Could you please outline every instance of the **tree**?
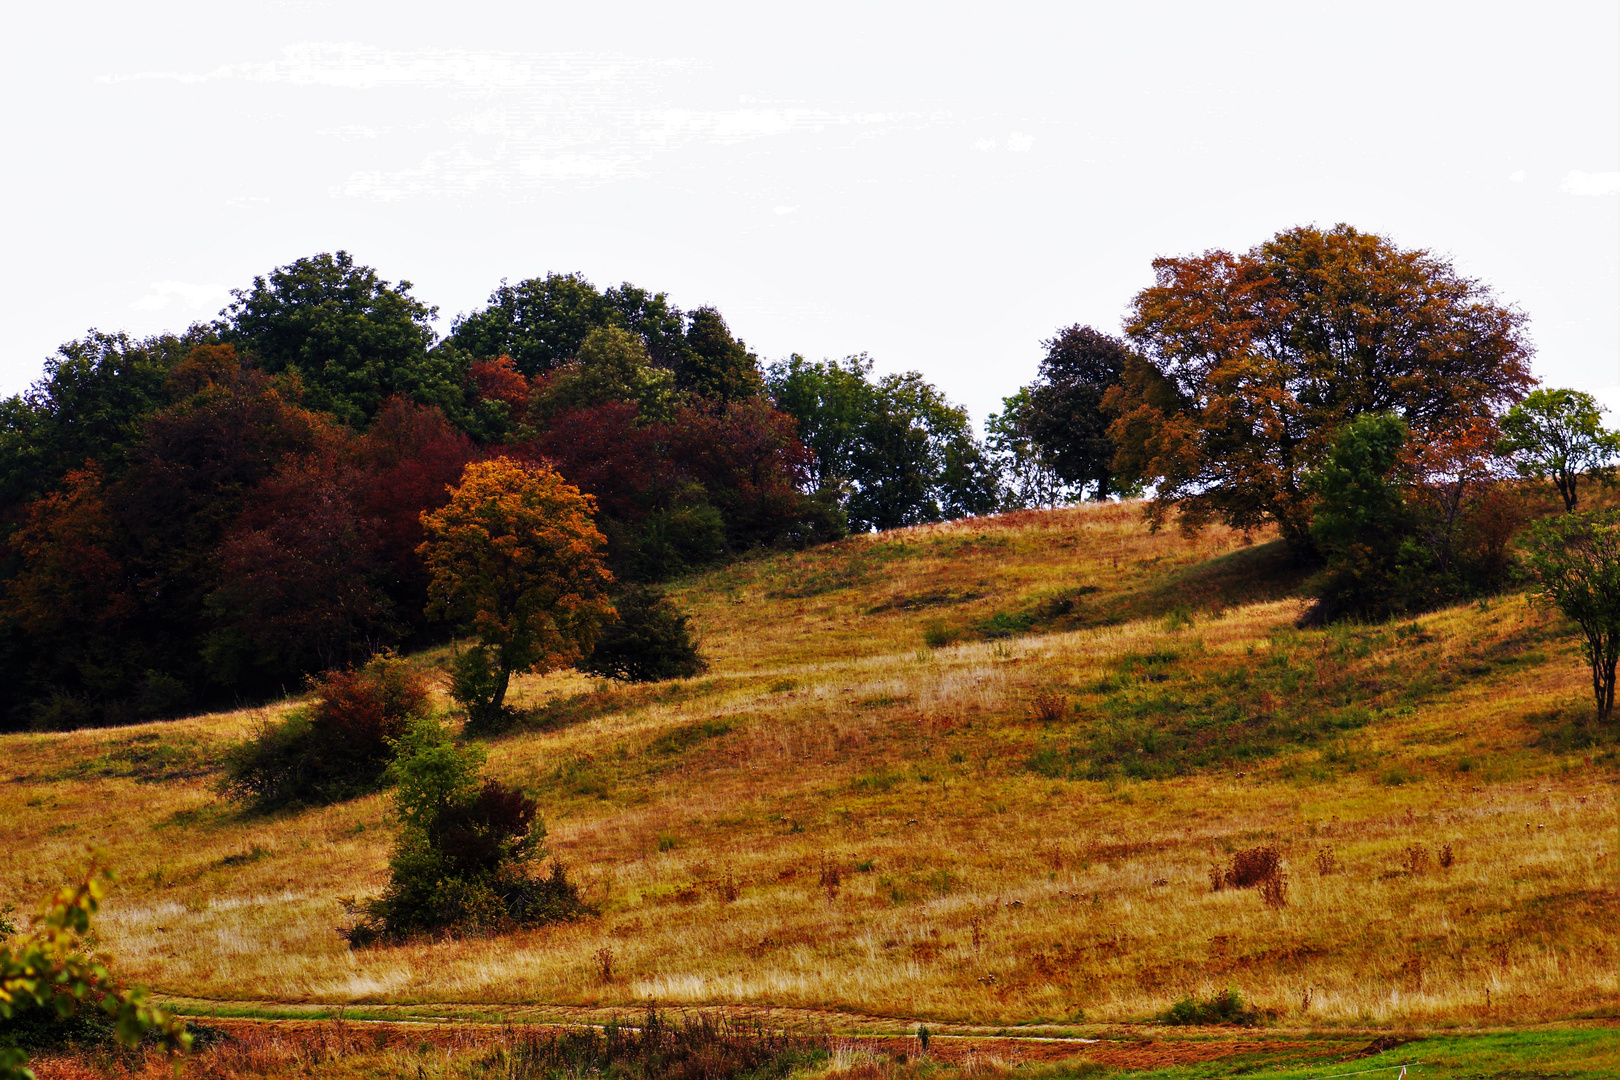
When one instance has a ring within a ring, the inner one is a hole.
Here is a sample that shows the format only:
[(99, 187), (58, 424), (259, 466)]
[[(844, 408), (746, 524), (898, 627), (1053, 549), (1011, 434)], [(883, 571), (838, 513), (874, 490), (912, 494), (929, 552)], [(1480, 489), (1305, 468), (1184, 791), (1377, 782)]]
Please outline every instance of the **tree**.
[[(113, 876), (97, 855), (82, 882), (64, 887), (43, 901), (32, 932), (14, 942), (0, 945), (0, 1021), (9, 1021), (38, 1009), (53, 1013), (58, 1020), (66, 1020), (89, 1008), (99, 1009), (111, 1022), (115, 1039), (126, 1047), (136, 1047), (147, 1032), (157, 1033), (160, 1047), (172, 1053), (188, 1051), (192, 1043), (183, 1023), (151, 1003), (145, 990), (124, 985), (111, 973), (109, 956), (87, 952), (92, 920)], [(34, 1073), (25, 1067), (27, 1054), (19, 1048), (0, 1045), (0, 1080), (34, 1080)]]
[(1069, 501), (1075, 493), (1058, 475), (1053, 465), (1031, 432), (1031, 389), (1025, 386), (1012, 396), (1003, 399), (1003, 412), (986, 417), (986, 449), (1006, 482), (1005, 508), (1052, 507)]
[(1028, 388), (1027, 431), (1054, 474), (1064, 482), (1090, 492), (1092, 499), (1104, 499), (1116, 491), (1113, 464), (1116, 448), (1107, 431), (1112, 418), (1102, 405), (1108, 389), (1121, 383), (1130, 354), (1123, 342), (1086, 326), (1073, 325), (1042, 344), (1046, 351), (1036, 381)]
[(1489, 290), (1425, 251), (1403, 251), (1386, 239), (1342, 225), (1326, 232), (1308, 226), (1290, 230), (1240, 256), (1214, 250), (1201, 256), (1155, 259), (1155, 284), (1136, 295), (1127, 333), (1144, 358), (1127, 362), (1123, 383), (1106, 394), (1103, 407), (1118, 413), (1108, 432), (1118, 445), (1115, 470), (1156, 486), (1149, 519), (1159, 523), (1176, 508), (1189, 528), (1215, 517), (1244, 530), (1272, 522), (1297, 555), (1315, 555), (1309, 529), (1313, 499), (1302, 487), (1304, 476), (1320, 465), (1339, 430), (1363, 413), (1392, 412), (1404, 418), (1416, 443), (1438, 444), (1491, 419), (1531, 385), (1522, 314), (1498, 304)]
[(519, 372), (533, 380), (574, 359), (591, 330), (612, 325), (638, 336), (655, 364), (673, 370), (684, 347), (682, 315), (662, 293), (652, 294), (626, 283), (602, 294), (582, 274), (550, 274), (509, 285), (503, 280), (490, 296), (487, 308), (456, 318), (447, 344), (480, 360), (509, 355)]
[(1590, 394), (1568, 389), (1536, 389), (1501, 419), (1503, 438), (1498, 452), (1511, 457), (1519, 475), (1541, 479), (1551, 478), (1564, 501), (1566, 512), (1575, 512), (1578, 503), (1577, 484), (1583, 473), (1607, 478), (1611, 463), (1620, 451), (1620, 433), (1605, 430), (1602, 425), (1602, 408)]
[(606, 629), (589, 656), (579, 667), (589, 674), (635, 682), (647, 682), (691, 677), (708, 670), (708, 663), (700, 655), (689, 624), (689, 616), (678, 609), (660, 588), (637, 585), (626, 590), (616, 598), (617, 620)]
[(512, 673), (522, 671), (543, 672), (570, 665), (587, 655), (613, 609), (605, 593), (611, 577), (599, 558), (604, 539), (591, 520), (595, 502), (549, 468), (502, 457), (468, 465), (448, 504), (421, 517), (426, 538), (418, 551), (431, 576), (429, 611), (433, 616), (451, 620), (479, 640), (459, 658), (455, 674), (458, 694), (475, 726), (498, 721)]
[(685, 346), (675, 369), (676, 383), (680, 389), (698, 397), (710, 397), (729, 402), (740, 401), (760, 395), (764, 388), (756, 357), (747, 350), (745, 343), (734, 338), (719, 312), (711, 307), (702, 307), (691, 313), (686, 333)]
[(1582, 630), (1598, 721), (1607, 723), (1614, 714), (1617, 663), (1620, 659), (1620, 514), (1612, 511), (1595, 514), (1570, 514), (1537, 522), (1530, 530), (1526, 561), (1537, 583), (1540, 599), (1558, 608)]
[(399, 754), (389, 772), (396, 785), (395, 810), (401, 829), (390, 863), (390, 881), (382, 896), (350, 907), (363, 917), (342, 934), (356, 947), (447, 930), (487, 932), (582, 917), (592, 911), (557, 862), (547, 878), (531, 872), (533, 862), (545, 856), (545, 831), (535, 800), (490, 778), (480, 781), (479, 771), (486, 756), (480, 746), (455, 746), (436, 722), (420, 719), (398, 740)]
[(819, 491), (836, 492), (843, 501), (851, 527), (858, 530), (885, 529), (992, 512), (1001, 503), (999, 476), (972, 433), (966, 411), (952, 404), (917, 372), (891, 374), (871, 382), (872, 362), (864, 356), (813, 364), (796, 355), (771, 367), (766, 381), (779, 409), (799, 421), (801, 441), (817, 456), (813, 475)]
[(1408, 431), (1400, 417), (1387, 414), (1363, 414), (1343, 430), (1330, 449), (1326, 462), (1306, 479), (1305, 488), (1319, 499), (1309, 530), (1327, 565), (1314, 586), (1319, 600), (1311, 621), (1327, 622), (1345, 614), (1381, 619), (1403, 607), (1399, 581), (1403, 543), (1410, 541), (1410, 517), (1396, 472)]
[(409, 281), (393, 284), (380, 278), (372, 267), (358, 265), (346, 251), (303, 258), (254, 279), (252, 289), (233, 290), (234, 301), (223, 313), (218, 329), (222, 339), (251, 354), (261, 369), (270, 373), (295, 372), (307, 390), (307, 404), (354, 426), (369, 422), (389, 396), (397, 394), (450, 411), (461, 407), (465, 374), (454, 354), (428, 352), (437, 337), (431, 326), (437, 310), (411, 297)]
[(642, 421), (669, 420), (675, 407), (675, 378), (670, 371), (653, 365), (641, 339), (617, 326), (603, 326), (591, 330), (579, 347), (577, 358), (556, 368), (534, 384), (531, 418), (543, 427), (561, 412), (617, 402), (634, 403)]

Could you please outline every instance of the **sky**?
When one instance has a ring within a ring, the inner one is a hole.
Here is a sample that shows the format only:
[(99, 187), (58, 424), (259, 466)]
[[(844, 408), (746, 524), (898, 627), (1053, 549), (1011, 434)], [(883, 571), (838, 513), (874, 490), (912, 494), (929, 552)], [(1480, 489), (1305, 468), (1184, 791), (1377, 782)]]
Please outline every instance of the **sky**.
[(1293, 225), (1346, 223), (1443, 256), (1527, 314), (1543, 381), (1592, 391), (1620, 411), (1620, 3), (943, 3), (779, 4), (327, 3), (320, 0), (260, 0), (256, 3), (31, 4), (9, 13), (0, 78), (6, 116), (0, 224), (0, 395), (24, 391), (57, 346), (92, 327), (146, 334), (212, 318), (253, 276), (312, 253), (344, 249), (438, 308), (441, 334), (502, 281), (578, 270), (602, 288), (629, 280), (689, 309), (711, 303), (760, 357), (871, 355), (879, 371), (919, 370), (980, 420), (1035, 375), (1044, 339), (1074, 322), (1116, 333), (1155, 256), (1246, 249)]

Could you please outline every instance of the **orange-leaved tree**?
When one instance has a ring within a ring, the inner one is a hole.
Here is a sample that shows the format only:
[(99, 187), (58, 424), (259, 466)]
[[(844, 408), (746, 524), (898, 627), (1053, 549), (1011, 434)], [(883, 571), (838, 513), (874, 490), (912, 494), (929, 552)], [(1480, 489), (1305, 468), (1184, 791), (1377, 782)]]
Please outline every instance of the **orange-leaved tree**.
[(1303, 480), (1324, 461), (1339, 432), (1361, 414), (1392, 413), (1404, 420), (1415, 445), (1445, 444), (1494, 424), (1495, 413), (1521, 398), (1532, 382), (1523, 314), (1498, 304), (1489, 290), (1428, 252), (1402, 250), (1387, 239), (1340, 224), (1332, 230), (1293, 228), (1239, 256), (1222, 251), (1154, 261), (1156, 283), (1136, 296), (1127, 332), (1143, 358), (1129, 363), (1122, 384), (1109, 391), (1104, 404), (1117, 415), (1108, 433), (1117, 445), (1116, 472), (1155, 485), (1149, 518), (1157, 523), (1174, 507), (1189, 527), (1216, 517), (1244, 530), (1275, 522), (1284, 540), (1300, 555), (1314, 552), (1309, 525), (1314, 500)]
[(606, 591), (612, 579), (600, 560), (605, 539), (593, 523), (594, 502), (549, 467), (501, 457), (468, 465), (446, 506), (421, 516), (426, 539), (417, 550), (430, 574), (428, 615), (450, 620), (477, 638), (477, 644), (457, 656), (451, 692), (466, 709), (473, 728), (493, 727), (506, 713), (504, 701), (512, 673), (523, 671), (543, 672), (569, 666), (589, 654), (604, 622), (615, 615)]

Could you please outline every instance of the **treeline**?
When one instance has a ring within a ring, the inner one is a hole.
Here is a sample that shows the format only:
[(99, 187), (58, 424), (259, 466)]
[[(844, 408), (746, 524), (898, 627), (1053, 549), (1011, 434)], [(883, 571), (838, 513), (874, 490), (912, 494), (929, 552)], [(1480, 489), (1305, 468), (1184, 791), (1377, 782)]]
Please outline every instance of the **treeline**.
[(999, 468), (974, 435), (966, 413), (915, 373), (875, 378), (869, 360), (762, 364), (712, 307), (683, 312), (665, 297), (627, 284), (601, 291), (576, 274), (500, 284), (485, 307), (457, 319), (441, 341), (432, 326), (437, 311), (342, 252), (302, 259), (254, 280), (213, 323), (144, 339), (96, 331), (61, 347), (30, 391), (0, 403), (0, 663), (8, 675), (0, 726), (62, 728), (157, 718), (298, 689), (305, 675), (354, 663), (384, 647), (420, 644), (448, 631), (426, 623), (427, 578), (419, 556), (422, 514), (443, 506), (468, 463), (499, 456), (549, 464), (593, 498), (614, 576), (623, 583), (655, 581), (753, 547), (811, 544), (846, 534), (995, 510), (1005, 501)]

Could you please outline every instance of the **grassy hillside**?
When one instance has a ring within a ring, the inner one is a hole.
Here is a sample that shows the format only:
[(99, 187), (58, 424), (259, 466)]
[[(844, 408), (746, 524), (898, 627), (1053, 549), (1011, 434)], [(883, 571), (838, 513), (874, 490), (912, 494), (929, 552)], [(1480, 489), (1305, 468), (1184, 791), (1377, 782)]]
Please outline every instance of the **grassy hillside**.
[[(1620, 894), (1615, 891), (1615, 744), (1581, 725), (1589, 689), (1572, 640), (1554, 617), (1515, 594), (1399, 625), (1296, 631), (1298, 578), (1277, 546), (1214, 528), (1195, 538), (1145, 531), (1135, 506), (1103, 506), (907, 530), (743, 562), (679, 585), (715, 665), (707, 678), (638, 688), (602, 687), (571, 673), (520, 681), (516, 702), (534, 710), (531, 726), (492, 743), (491, 771), (541, 797), (554, 851), (587, 886), (600, 918), (507, 937), (350, 951), (333, 931), (345, 918), (338, 899), (380, 890), (391, 837), (386, 796), (273, 818), (243, 815), (209, 790), (220, 745), (291, 705), (111, 731), (0, 736), (0, 902), (26, 903), (77, 865), (88, 842), (104, 843), (123, 878), (102, 918), (102, 938), (131, 976), (175, 997), (229, 1002), (505, 1006), (733, 1005), (989, 1024), (1135, 1021), (1232, 986), (1285, 1024), (1513, 1024), (1620, 1015)], [(1254, 889), (1211, 889), (1211, 868), (1256, 845), (1278, 848), (1287, 874), (1286, 904), (1269, 908)]]

